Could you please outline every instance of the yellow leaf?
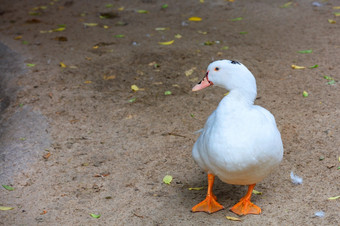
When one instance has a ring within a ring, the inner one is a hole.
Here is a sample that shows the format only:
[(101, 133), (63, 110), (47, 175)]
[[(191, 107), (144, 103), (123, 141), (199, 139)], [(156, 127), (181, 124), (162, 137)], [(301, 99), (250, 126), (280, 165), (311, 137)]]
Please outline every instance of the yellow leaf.
[(183, 35), (177, 34), (176, 33), (175, 38), (179, 39), (183, 37), (181, 36)]
[(241, 221), (241, 219), (236, 217), (234, 217), (226, 216), (226, 219), (233, 221)]
[(110, 27), (106, 25), (103, 26), (104, 29), (108, 29)]
[(15, 208), (13, 207), (0, 206), (0, 210), (6, 211), (7, 210), (11, 210)]
[(290, 66), (294, 69), (304, 69), (306, 68), (302, 66), (292, 65)]
[(66, 29), (65, 27), (61, 27), (51, 30), (54, 32), (58, 32), (62, 31)]
[(106, 76), (105, 74), (103, 77), (104, 80), (111, 80), (116, 78), (116, 76), (114, 75)]
[(170, 45), (174, 43), (174, 40), (170, 40), (172, 41), (164, 42), (158, 42), (158, 44), (163, 45)]
[(197, 67), (194, 67), (190, 69), (186, 71), (185, 70), (185, 74), (187, 77), (193, 74), (193, 73), (196, 68)]
[(256, 191), (258, 190), (253, 190), (252, 193), (256, 195), (262, 195), (262, 192)]
[(119, 9), (118, 7), (118, 11), (123, 11), (124, 9), (124, 7), (120, 7)]
[(204, 3), (204, 0), (200, 0), (200, 3)]
[(60, 62), (60, 67), (64, 68), (68, 67), (62, 62)]
[(93, 46), (93, 49), (98, 49), (99, 47), (100, 46), (97, 45)]
[(91, 84), (93, 82), (88, 80), (87, 80), (83, 83), (87, 84)]
[(188, 188), (188, 190), (193, 190), (197, 191), (205, 189), (205, 187), (195, 187), (193, 188)]
[(199, 17), (191, 17), (187, 20), (192, 21), (200, 21), (203, 19)]
[(337, 22), (335, 20), (329, 19), (328, 18), (328, 22), (331, 24), (335, 24)]
[(333, 9), (340, 9), (340, 6), (334, 6)]
[(137, 91), (139, 90), (139, 87), (136, 85), (131, 85), (131, 90), (136, 92)]
[(84, 25), (90, 27), (97, 26), (99, 24), (95, 23), (84, 23)]
[(22, 39), (22, 36), (19, 35), (19, 36), (14, 37), (15, 40), (19, 40)]
[(330, 200), (335, 200), (339, 198), (340, 198), (340, 196), (337, 196), (328, 198)]

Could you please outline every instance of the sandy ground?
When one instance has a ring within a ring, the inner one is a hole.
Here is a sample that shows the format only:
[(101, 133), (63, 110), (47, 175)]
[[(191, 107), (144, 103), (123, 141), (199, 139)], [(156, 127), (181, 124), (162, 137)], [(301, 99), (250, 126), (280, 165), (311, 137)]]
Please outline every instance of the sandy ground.
[[(0, 205), (14, 207), (14, 210), (0, 211), (0, 225), (207, 225), (237, 224), (242, 225), (340, 225), (340, 199), (332, 200), (327, 199), (340, 195), (340, 150), (340, 98), (339, 85), (340, 19), (333, 14), (340, 9), (332, 8), (340, 5), (336, 0), (322, 1), (322, 6), (312, 6), (313, 1), (303, 0), (284, 5), (287, 1), (241, 1), (207, 0), (202, 3), (198, 0), (183, 1), (143, 0), (139, 1), (11, 0), (1, 0), (0, 5), (1, 65), (1, 168), (1, 184), (13, 186), (15, 191), (0, 189)], [(227, 185), (216, 179), (214, 191), (225, 210), (209, 215), (205, 213), (191, 213), (190, 208), (205, 198), (205, 190), (194, 191), (188, 188), (207, 186), (206, 174), (196, 165), (191, 156), (191, 149), (198, 135), (192, 133), (201, 128), (226, 91), (216, 87), (195, 93), (191, 92), (192, 86), (202, 78), (208, 64), (215, 59), (238, 59), (251, 70), (257, 79), (258, 95), (256, 103), (268, 109), (274, 114), (283, 139), (285, 153), (281, 166), (256, 187), (263, 195), (253, 195), (253, 202), (262, 208), (262, 215), (241, 217), (241, 222), (228, 221), (225, 216), (237, 216), (227, 210), (246, 193), (246, 186)], [(291, 171), (303, 178), (302, 185), (294, 185), (289, 177)], [(173, 175), (173, 180), (170, 185), (163, 184), (162, 179), (166, 174)], [(308, 67), (300, 70), (290, 68), (292, 64)], [(314, 217), (316, 211), (324, 211), (325, 217)], [(296, 51), (312, 49), (313, 53), (301, 54)], [(192, 16), (201, 17), (202, 21), (188, 21)], [(101, 214), (99, 219), (91, 218), (90, 213)], [(136, 85), (141, 89), (133, 92), (130, 85)], [(175, 40), (170, 46), (158, 43)], [(302, 91), (308, 91), (309, 97), (303, 97)], [(167, 91), (171, 91), (171, 95), (163, 95)], [(324, 76), (334, 78), (327, 81)], [(162, 8), (167, 2), (168, 8)]]

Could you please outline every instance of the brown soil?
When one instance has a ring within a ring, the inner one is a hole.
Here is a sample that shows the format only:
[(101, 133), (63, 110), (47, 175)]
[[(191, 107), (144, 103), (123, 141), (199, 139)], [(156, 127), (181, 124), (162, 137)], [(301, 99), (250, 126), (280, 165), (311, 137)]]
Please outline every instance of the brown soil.
[[(1, 41), (24, 59), (18, 67), (27, 67), (26, 71), (15, 79), (19, 89), (2, 116), (2, 123), (7, 123), (11, 116), (23, 111), (39, 114), (46, 120), (48, 127), (43, 129), (50, 145), (33, 150), (37, 157), (30, 158), (26, 168), (0, 182), (14, 186), (14, 191), (0, 190), (0, 205), (16, 207), (12, 210), (0, 212), (0, 224), (7, 225), (214, 225), (235, 223), (243, 225), (340, 225), (340, 199), (332, 200), (327, 198), (340, 195), (339, 177), (340, 137), (339, 125), (340, 109), (339, 75), (340, 19), (334, 16), (336, 0), (323, 1), (320, 7), (312, 6), (312, 0), (293, 1), (287, 8), (281, 7), (287, 1), (233, 1), (215, 0), (202, 3), (198, 0), (182, 1), (159, 1), (153, 0), (127, 1), (17, 0), (7, 1), (0, 2)], [(215, 59), (238, 59), (251, 70), (257, 79), (258, 93), (257, 103), (274, 113), (283, 140), (285, 151), (283, 162), (277, 170), (255, 188), (264, 194), (253, 196), (253, 201), (262, 208), (262, 215), (241, 217), (241, 222), (229, 222), (225, 216), (237, 216), (227, 210), (246, 193), (246, 187), (229, 185), (216, 180), (214, 190), (220, 203), (228, 209), (213, 214), (191, 213), (190, 209), (205, 197), (205, 190), (194, 191), (187, 188), (207, 186), (206, 174), (196, 165), (191, 156), (191, 149), (198, 135), (192, 133), (202, 127), (208, 115), (214, 110), (226, 91), (215, 87), (194, 94), (190, 88), (201, 79), (208, 64)], [(35, 147), (41, 138), (23, 134), (13, 142), (22, 144), (12, 151), (21, 153), (23, 147)], [(303, 185), (294, 185), (289, 178), (291, 170), (304, 179)], [(290, 68), (292, 64), (309, 67), (318, 63), (318, 68), (298, 70)], [(167, 173), (174, 178), (170, 185), (163, 184), (162, 179)], [(326, 212), (323, 218), (313, 216), (318, 210)], [(187, 21), (192, 16), (202, 17), (200, 22)], [(328, 84), (325, 75), (334, 78), (335, 84)], [(62, 31), (47, 32), (59, 28), (62, 23), (67, 27)], [(170, 45), (161, 45), (157, 42), (176, 40)], [(296, 51), (312, 49), (314, 53), (302, 54)], [(135, 84), (141, 89), (133, 93), (130, 86)], [(99, 219), (91, 218), (90, 213), (102, 214)], [(193, 73), (187, 77), (185, 72), (193, 68)], [(310, 93), (308, 97), (301, 96), (304, 90)], [(87, 26), (83, 23), (97, 23), (97, 26)], [(47, 160), (42, 157), (49, 152), (51, 156)], [(337, 20), (335, 24), (329, 23), (328, 19)], [(172, 95), (164, 95), (164, 91), (171, 91)], [(243, 20), (231, 21), (240, 16)], [(142, 9), (149, 13), (137, 13)], [(161, 32), (155, 28), (167, 28)], [(169, 7), (161, 9), (166, 2)], [(109, 8), (105, 6), (110, 3), (114, 5)], [(32, 68), (25, 64), (36, 64)], [(182, 38), (174, 38), (177, 33)], [(31, 126), (41, 125), (34, 122)], [(62, 61), (66, 68), (60, 66)], [(122, 34), (123, 38), (115, 37)]]

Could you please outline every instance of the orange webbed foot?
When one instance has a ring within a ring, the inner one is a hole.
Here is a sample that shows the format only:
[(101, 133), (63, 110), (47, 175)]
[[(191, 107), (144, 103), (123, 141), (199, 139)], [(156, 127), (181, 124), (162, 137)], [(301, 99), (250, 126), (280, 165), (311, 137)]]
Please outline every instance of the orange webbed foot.
[(218, 211), (224, 209), (224, 207), (216, 201), (216, 197), (209, 195), (208, 195), (205, 200), (204, 200), (198, 204), (193, 207), (191, 211), (194, 212), (202, 212), (213, 213)]
[(241, 198), (241, 201), (233, 206), (230, 210), (235, 213), (239, 215), (256, 214), (260, 214), (261, 212), (261, 211), (260, 207), (259, 207), (254, 204), (249, 200), (244, 199), (243, 201)]
[(249, 185), (247, 194), (236, 204), (230, 209), (233, 212), (239, 215), (255, 214), (259, 214), (261, 213), (261, 209), (250, 201), (251, 195), (253, 190), (255, 186), (255, 184), (251, 185)]

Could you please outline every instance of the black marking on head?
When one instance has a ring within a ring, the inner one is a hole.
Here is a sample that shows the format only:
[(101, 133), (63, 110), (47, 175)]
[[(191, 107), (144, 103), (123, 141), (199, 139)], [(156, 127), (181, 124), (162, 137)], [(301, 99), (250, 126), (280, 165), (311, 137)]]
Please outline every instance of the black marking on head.
[(233, 60), (230, 62), (233, 64), (239, 64), (239, 65), (241, 64), (237, 61)]

